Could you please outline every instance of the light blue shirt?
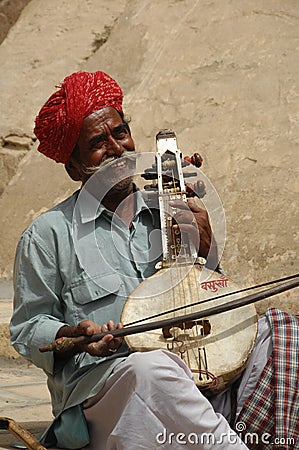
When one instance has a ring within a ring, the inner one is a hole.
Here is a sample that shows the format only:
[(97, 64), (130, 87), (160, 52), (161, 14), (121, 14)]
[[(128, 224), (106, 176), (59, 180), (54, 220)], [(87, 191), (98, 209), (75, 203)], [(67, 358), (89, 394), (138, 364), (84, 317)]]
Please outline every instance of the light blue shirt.
[[(87, 217), (86, 222), (93, 221), (93, 231), (100, 254), (98, 270), (93, 270), (92, 275), (82, 268), (74, 247), (72, 224), (75, 205), (78, 196), (77, 192), (60, 204), (38, 217), (23, 234), (18, 244), (15, 261), (14, 280), (14, 311), (11, 322), (11, 336), (12, 344), (19, 353), (45, 371), (48, 377), (48, 386), (51, 394), (53, 413), (57, 417), (55, 434), (60, 446), (78, 447), (87, 443), (88, 437), (85, 430), (81, 429), (83, 414), (79, 405), (100, 390), (113, 369), (128, 353), (125, 345), (112, 357), (93, 357), (86, 353), (79, 354), (69, 359), (63, 367), (55, 366), (53, 352), (40, 353), (40, 347), (53, 341), (59, 329), (64, 325), (77, 325), (80, 321), (88, 319), (101, 325), (111, 319), (116, 323), (119, 322), (122, 309), (127, 297), (141, 281), (154, 273), (157, 260), (152, 258), (152, 245), (149, 238), (152, 231), (159, 229), (159, 218), (155, 211), (149, 209), (138, 190), (136, 196), (136, 214), (130, 228), (125, 225), (120, 218), (101, 205), (97, 211), (96, 217)], [(71, 414), (72, 428), (75, 433), (73, 437), (69, 428), (65, 434), (69, 419), (66, 414), (60, 414), (67, 409)], [(73, 425), (78, 420), (78, 427)]]

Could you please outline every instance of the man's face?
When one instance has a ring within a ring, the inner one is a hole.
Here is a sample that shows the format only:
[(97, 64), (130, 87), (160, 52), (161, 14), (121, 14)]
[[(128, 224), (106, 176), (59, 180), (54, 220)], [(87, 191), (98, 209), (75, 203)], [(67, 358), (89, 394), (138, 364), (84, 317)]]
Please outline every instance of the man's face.
[[(127, 126), (123, 121), (119, 113), (113, 107), (107, 107), (91, 114), (84, 119), (77, 144), (79, 164), (81, 168), (81, 180), (83, 184), (89, 179), (92, 174), (91, 168), (101, 168), (111, 161), (122, 156), (127, 152), (135, 152), (135, 145)], [(101, 173), (103, 190), (107, 184), (107, 196), (104, 198), (112, 198), (116, 199), (121, 196), (126, 196), (131, 192), (133, 187), (132, 180), (132, 169), (129, 163), (125, 163), (124, 158), (120, 162), (116, 162), (105, 167), (105, 171)]]
[[(108, 107), (91, 114), (84, 119), (82, 125), (78, 141), (79, 156), (82, 167), (90, 167), (99, 166), (105, 161), (110, 158), (121, 157), (125, 151), (135, 151), (134, 143), (127, 128), (118, 112), (113, 107)], [(90, 176), (83, 173), (83, 184)]]

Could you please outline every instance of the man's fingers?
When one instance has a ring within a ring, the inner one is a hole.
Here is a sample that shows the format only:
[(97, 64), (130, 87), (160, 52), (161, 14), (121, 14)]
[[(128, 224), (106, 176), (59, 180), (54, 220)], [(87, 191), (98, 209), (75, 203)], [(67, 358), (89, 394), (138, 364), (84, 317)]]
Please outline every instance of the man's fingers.
[(109, 345), (114, 339), (113, 335), (109, 334), (105, 335), (99, 342), (100, 343), (102, 343), (106, 345)]
[(88, 320), (83, 320), (85, 321), (80, 322), (77, 326), (78, 335), (87, 335), (89, 336), (100, 332), (101, 330), (98, 324), (92, 321)]
[(108, 331), (108, 333), (100, 340), (96, 342), (91, 343), (84, 346), (84, 350), (93, 356), (110, 356), (117, 351), (123, 341), (123, 337), (116, 338), (111, 334), (109, 332), (108, 328), (114, 329), (123, 327), (121, 323), (115, 325), (113, 321), (109, 321), (107, 324), (103, 324), (101, 328), (102, 332)]
[(188, 210), (190, 209), (187, 202), (185, 202), (182, 200), (171, 200), (170, 202), (169, 200), (169, 205), (173, 208), (177, 208), (183, 210)]
[(115, 323), (111, 320), (107, 322), (107, 327), (109, 331), (111, 331), (115, 329), (116, 328)]
[[(199, 249), (200, 241), (200, 235), (199, 235), (197, 226), (191, 223), (192, 224), (180, 224), (179, 228), (181, 233), (187, 233), (189, 236), (191, 240), (197, 249)], [(174, 228), (176, 227), (178, 226), (174, 226)]]
[(206, 214), (206, 210), (205, 210), (196, 204), (195, 200), (193, 198), (188, 198), (186, 203), (182, 200), (173, 200), (169, 202), (169, 205), (174, 208), (176, 208), (180, 210), (187, 210), (198, 213)]
[(85, 347), (85, 351), (92, 355), (93, 356), (107, 356), (109, 352), (109, 346), (111, 341), (113, 341), (113, 336), (109, 334), (105, 336), (100, 340), (96, 342), (93, 342), (84, 346)]

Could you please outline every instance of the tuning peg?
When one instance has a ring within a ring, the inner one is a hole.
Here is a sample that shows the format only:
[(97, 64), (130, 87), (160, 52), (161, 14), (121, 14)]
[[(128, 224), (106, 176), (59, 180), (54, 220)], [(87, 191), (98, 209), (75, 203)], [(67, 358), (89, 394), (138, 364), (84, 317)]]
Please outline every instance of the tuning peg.
[(190, 157), (191, 156), (186, 156), (185, 155), (184, 160), (198, 168), (202, 167), (203, 159), (199, 153), (195, 153)]
[(158, 176), (157, 171), (151, 168), (147, 169), (145, 169), (144, 173), (141, 174), (141, 177), (147, 180), (153, 180), (158, 178)]
[(192, 184), (186, 184), (186, 191), (188, 196), (190, 197), (194, 197), (203, 198), (206, 194), (206, 188), (204, 183), (202, 180), (198, 180), (196, 183)]
[(194, 154), (191, 158), (192, 164), (196, 165), (195, 166), (195, 167), (200, 168), (202, 166), (203, 160), (203, 159), (199, 153), (194, 153)]
[(144, 190), (149, 191), (157, 191), (158, 189), (158, 184), (156, 183), (152, 183), (148, 185), (144, 185)]

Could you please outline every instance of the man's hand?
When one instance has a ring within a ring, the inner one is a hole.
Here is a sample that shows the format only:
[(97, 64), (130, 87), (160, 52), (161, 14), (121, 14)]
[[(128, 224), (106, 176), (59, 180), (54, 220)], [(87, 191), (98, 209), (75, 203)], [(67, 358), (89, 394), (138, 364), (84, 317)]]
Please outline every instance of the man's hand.
[[(118, 338), (114, 338), (112, 334), (108, 334), (99, 341), (88, 344), (84, 344), (80, 345), (81, 351), (86, 352), (93, 356), (110, 356), (117, 351), (123, 341), (122, 337)], [(101, 326), (92, 321), (86, 320), (87, 321), (80, 322), (77, 327), (78, 331), (83, 335), (90, 336), (94, 334), (110, 331), (124, 327), (121, 323), (116, 324), (111, 320)]]
[(180, 232), (188, 233), (189, 237), (198, 251), (198, 255), (207, 259), (207, 266), (210, 268), (215, 270), (218, 266), (218, 259), (217, 246), (212, 234), (212, 232), (207, 211), (197, 205), (193, 198), (188, 198), (187, 203), (179, 200), (170, 202), (170, 206), (177, 208), (177, 212), (174, 217), (174, 218), (177, 223), (173, 228), (179, 228)]
[[(88, 344), (75, 344), (68, 354), (63, 353), (59, 359), (65, 359), (77, 353), (86, 352), (93, 356), (109, 356), (118, 350), (124, 338), (114, 338), (112, 334), (108, 334), (99, 341)], [(96, 334), (121, 328), (123, 327), (121, 323), (116, 324), (111, 320), (101, 326), (90, 320), (84, 320), (76, 326), (64, 326), (60, 328), (56, 336), (56, 339), (63, 337), (91, 336)]]

